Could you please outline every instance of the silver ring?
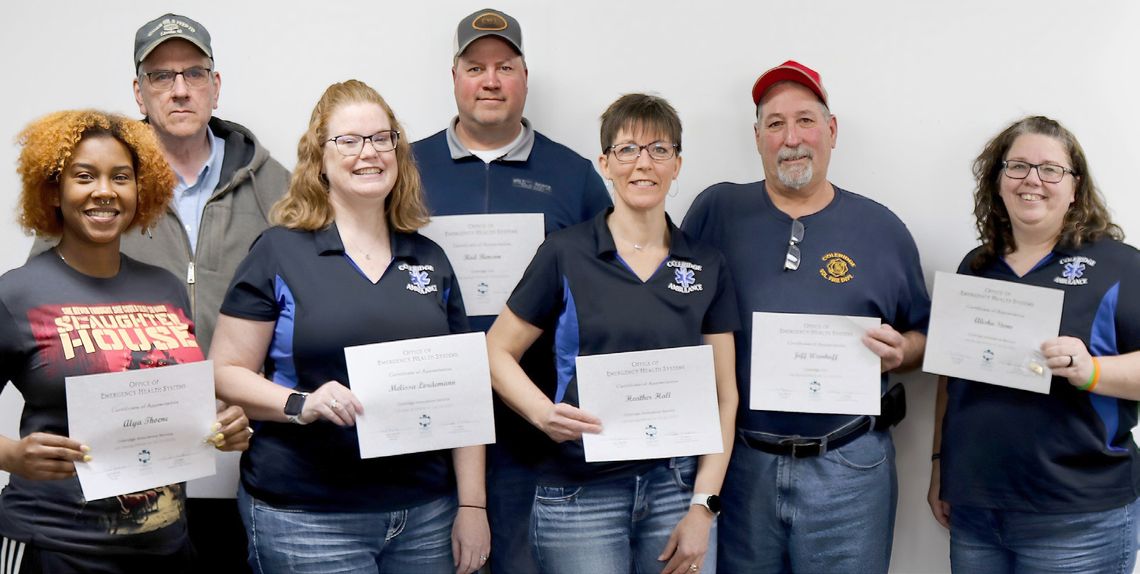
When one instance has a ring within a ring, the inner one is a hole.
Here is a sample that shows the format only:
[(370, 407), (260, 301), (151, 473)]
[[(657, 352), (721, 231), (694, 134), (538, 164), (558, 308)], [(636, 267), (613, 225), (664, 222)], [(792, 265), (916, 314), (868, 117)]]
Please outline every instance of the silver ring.
[(254, 429), (251, 428), (253, 427), (247, 426), (246, 430), (247, 430), (250, 436), (252, 437), (255, 433)]
[(698, 565), (694, 563), (689, 566), (688, 570), (691, 572), (698, 572), (700, 568), (699, 567)]
[(340, 405), (338, 401), (334, 398), (335, 399), (332, 399), (327, 403), (330, 408), (334, 410), (338, 409)]
[(486, 554), (480, 554), (480, 556), (479, 557), (481, 562), (486, 562), (486, 561), (488, 557)]
[(1074, 363), (1074, 356), (1072, 355), (1068, 355), (1069, 359), (1069, 363), (1067, 364), (1065, 368), (1072, 367)]

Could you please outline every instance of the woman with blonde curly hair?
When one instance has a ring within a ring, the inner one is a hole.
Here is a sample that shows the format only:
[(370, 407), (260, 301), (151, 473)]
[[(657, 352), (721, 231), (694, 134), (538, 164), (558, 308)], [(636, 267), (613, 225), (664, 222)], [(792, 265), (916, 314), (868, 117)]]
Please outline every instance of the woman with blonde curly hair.
[(298, 147), (298, 162), (286, 196), (272, 210), (275, 226), (262, 234), (237, 270), (222, 307), (212, 351), (220, 395), (244, 407), (259, 424), (258, 439), (242, 459), (239, 508), (250, 539), (249, 562), (255, 572), (469, 573), (481, 567), (489, 550), (482, 446), (361, 460), (355, 424), (363, 409), (348, 379), (344, 347), (468, 331), (468, 326), (456, 277), (441, 247), (415, 232), (427, 222), (418, 173), (396, 117), (378, 93), (362, 82), (350, 80), (330, 86), (316, 105)]
[(939, 380), (932, 471), (928, 499), (935, 518), (950, 531), (950, 555), (953, 572), (1061, 572), (1070, 573), (1131, 572), (1135, 561), (1140, 513), (1140, 453), (1132, 437), (1140, 394), (1140, 252), (1125, 243), (1093, 181), (1086, 155), (1072, 133), (1050, 118), (1035, 115), (1015, 122), (989, 141), (974, 163), (976, 227), (982, 244), (964, 257), (957, 273), (1064, 291), (1060, 335), (1046, 340), (1039, 350), (1053, 376), (1047, 395), (945, 376)]
[[(163, 571), (183, 573), (192, 550), (186, 532), (182, 483), (102, 500), (84, 500), (75, 467), (99, 455), (68, 434), (67, 411), (65, 377), (199, 361), (204, 357), (194, 340), (187, 293), (179, 280), (164, 270), (135, 261), (119, 252), (120, 237), (128, 230), (147, 227), (161, 215), (171, 196), (175, 180), (148, 126), (116, 115), (90, 110), (56, 112), (31, 123), (20, 135), (19, 172), (23, 182), (18, 220), (27, 232), (61, 237), (57, 246), (0, 277), (0, 390), (11, 380), (25, 400), (18, 440), (0, 436), (0, 469), (12, 474), (0, 497), (0, 568), (6, 573)], [(243, 450), (249, 444), (248, 421), (239, 407), (220, 408), (217, 429), (202, 429), (220, 450)], [(146, 328), (121, 328), (129, 322)]]

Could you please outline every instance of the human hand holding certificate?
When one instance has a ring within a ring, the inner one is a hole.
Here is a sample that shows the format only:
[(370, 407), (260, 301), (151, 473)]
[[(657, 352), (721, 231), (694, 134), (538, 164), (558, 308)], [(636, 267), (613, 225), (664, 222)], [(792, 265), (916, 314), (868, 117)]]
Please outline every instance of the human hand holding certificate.
[(369, 458), (493, 443), (495, 438), (490, 376), (484, 332), (479, 332), (372, 344), (344, 348), (351, 390), (364, 407), (356, 422), (361, 458)]
[(510, 294), (520, 279), (544, 238), (544, 214), (488, 214), (432, 217), (430, 223), (418, 232), (433, 240), (444, 249), (460, 283), (464, 288), (464, 304), (469, 316), (496, 315), (502, 311)]
[(755, 312), (753, 316), (753, 340), (751, 356), (750, 409), (776, 411), (837, 414), (879, 415), (881, 390), (880, 358), (863, 344), (862, 339), (867, 330), (880, 327), (881, 321), (877, 318), (846, 316)]
[(580, 408), (600, 418), (603, 426), (602, 434), (582, 434), (586, 462), (650, 459), (720, 453), (723, 449), (712, 348), (708, 345), (577, 357), (577, 383)]
[(932, 373), (1047, 394), (1052, 374), (1040, 352), (1042, 342), (1058, 335), (1064, 298), (1064, 291), (944, 272), (937, 272), (935, 280), (923, 370)]
[(65, 378), (69, 435), (91, 447), (91, 461), (75, 465), (85, 500), (93, 500), (141, 491), (215, 474), (214, 447), (204, 440), (216, 418), (212, 362), (204, 361), (156, 368)]

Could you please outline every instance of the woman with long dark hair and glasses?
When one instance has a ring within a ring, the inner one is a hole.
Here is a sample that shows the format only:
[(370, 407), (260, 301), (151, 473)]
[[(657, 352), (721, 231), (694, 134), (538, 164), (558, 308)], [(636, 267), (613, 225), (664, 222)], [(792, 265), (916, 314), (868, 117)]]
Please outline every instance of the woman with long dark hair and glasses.
[(1036, 116), (1016, 121), (991, 140), (974, 162), (974, 212), (981, 245), (965, 256), (957, 273), (1064, 291), (1060, 335), (1045, 341), (1040, 350), (1053, 376), (1047, 395), (944, 376), (939, 382), (931, 482), (928, 497), (935, 519), (950, 529), (952, 569), (958, 573), (1045, 572), (1080, 573), (1131, 572), (1136, 556), (1140, 457), (1132, 437), (1140, 394), (1140, 252), (1123, 242), (1123, 231), (1113, 222), (1093, 180), (1085, 153), (1073, 134), (1051, 118)]

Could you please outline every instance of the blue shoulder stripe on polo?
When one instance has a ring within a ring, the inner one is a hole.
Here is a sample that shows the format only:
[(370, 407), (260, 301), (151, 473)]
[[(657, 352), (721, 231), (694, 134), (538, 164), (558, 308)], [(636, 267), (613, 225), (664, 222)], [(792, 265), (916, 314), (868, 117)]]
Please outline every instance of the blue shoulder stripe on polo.
[(270, 345), (269, 354), (274, 366), (273, 381), (277, 384), (290, 389), (298, 387), (298, 380), (293, 355), (293, 345), (296, 313), (294, 296), (290, 289), (281, 276), (277, 275), (275, 279), (275, 296), (279, 309), (279, 315), (275, 324), (273, 338)]
[(580, 334), (575, 302), (567, 278), (563, 276), (564, 291), (563, 296), (563, 310), (557, 321), (555, 333), (555, 354), (557, 377), (557, 386), (554, 403), (562, 402), (570, 382), (576, 374), (576, 359), (580, 350), (579, 342)]
[[(1119, 281), (1106, 292), (1099, 305), (1093, 321), (1090, 336), (1090, 352), (1095, 356), (1113, 356), (1119, 354), (1114, 319), (1119, 297)], [(1106, 449), (1115, 452), (1126, 452), (1127, 448), (1114, 446), (1109, 442), (1117, 434), (1119, 425), (1119, 402), (1116, 398), (1095, 394), (1089, 394), (1090, 401), (1106, 429)]]

